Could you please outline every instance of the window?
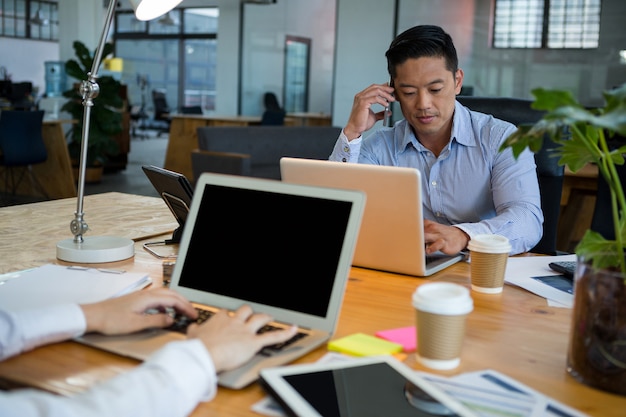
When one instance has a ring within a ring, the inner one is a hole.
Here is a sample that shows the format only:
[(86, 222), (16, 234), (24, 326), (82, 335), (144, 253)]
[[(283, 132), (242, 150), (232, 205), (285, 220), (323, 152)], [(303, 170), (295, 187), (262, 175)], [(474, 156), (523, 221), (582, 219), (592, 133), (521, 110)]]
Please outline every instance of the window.
[(120, 11), (116, 13), (115, 38), (115, 56), (123, 59), (123, 68), (122, 81), (127, 85), (130, 104), (150, 109), (151, 101), (151, 90), (165, 90), (168, 105), (174, 113), (182, 106), (201, 105), (204, 111), (209, 112), (215, 110), (215, 76), (217, 43), (218, 8), (210, 8), (177, 8), (159, 19), (143, 22), (136, 19), (131, 11)]
[(59, 26), (58, 15), (58, 4), (54, 2), (35, 0), (0, 0), (0, 36), (7, 37), (54, 41), (58, 41), (58, 30)]
[(495, 5), (493, 48), (539, 48), (560, 49), (569, 48), (582, 49), (597, 48), (599, 39), (601, 0), (496, 0)]

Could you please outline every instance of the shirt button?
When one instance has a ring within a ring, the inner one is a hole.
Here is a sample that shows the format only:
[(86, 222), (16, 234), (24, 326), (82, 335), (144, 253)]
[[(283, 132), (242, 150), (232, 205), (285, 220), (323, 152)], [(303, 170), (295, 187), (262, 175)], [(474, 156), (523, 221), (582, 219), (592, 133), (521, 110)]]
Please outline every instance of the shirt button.
[(350, 150), (351, 149), (347, 146), (346, 146), (343, 148), (344, 152), (349, 152)]
[(435, 187), (437, 186), (437, 182), (436, 181), (432, 181), (431, 184), (434, 188)]
[(342, 158), (342, 162), (347, 162), (347, 159), (346, 158)]

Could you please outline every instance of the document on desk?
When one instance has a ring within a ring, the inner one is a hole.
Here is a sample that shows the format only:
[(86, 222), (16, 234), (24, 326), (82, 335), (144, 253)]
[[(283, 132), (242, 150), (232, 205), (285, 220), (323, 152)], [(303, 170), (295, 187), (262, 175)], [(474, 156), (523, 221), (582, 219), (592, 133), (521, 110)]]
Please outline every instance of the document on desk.
[(576, 254), (568, 254), (570, 255), (550, 256), (539, 256), (509, 257), (507, 263), (505, 275), (505, 282), (511, 284), (516, 285), (547, 299), (550, 305), (562, 307), (571, 308), (573, 304), (573, 290), (564, 288), (550, 281), (549, 277), (558, 277), (560, 274), (549, 267), (549, 262), (564, 261), (576, 261)]
[(75, 303), (84, 304), (96, 302), (126, 294), (143, 288), (149, 285), (152, 281), (148, 274), (82, 267), (47, 264), (36, 268), (0, 275), (0, 308), (7, 310), (18, 310), (65, 303)]

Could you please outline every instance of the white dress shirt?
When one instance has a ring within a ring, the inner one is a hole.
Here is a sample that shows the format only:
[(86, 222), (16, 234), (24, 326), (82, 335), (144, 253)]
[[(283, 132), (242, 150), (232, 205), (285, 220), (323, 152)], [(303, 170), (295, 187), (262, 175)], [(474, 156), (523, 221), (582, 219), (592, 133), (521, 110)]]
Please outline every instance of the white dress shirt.
[(406, 120), (399, 121), (391, 128), (381, 128), (368, 136), (348, 141), (342, 131), (329, 160), (418, 168), (421, 173), (423, 196), (423, 217), (442, 224), (457, 226), (471, 237), (477, 234), (490, 233), (504, 235), (510, 240), (513, 254), (530, 251), (542, 237), (543, 214), (541, 208), (539, 188), (533, 153), (527, 149), (515, 160), (510, 148), (501, 152), (500, 147), (504, 140), (517, 129), (514, 125), (485, 114), (471, 111), (456, 101), (451, 140), (437, 157), (421, 144)]
[[(136, 368), (97, 385), (82, 393), (68, 397), (60, 396), (33, 389), (23, 389), (8, 391), (0, 391), (0, 417), (14, 417), (56, 416), (60, 417), (113, 416), (152, 417), (161, 416), (174, 417), (189, 415), (200, 401), (209, 401), (215, 396), (217, 389), (217, 379), (213, 363), (203, 344), (197, 338), (184, 341), (170, 343)], [(8, 312), (0, 310), (0, 360), (45, 344), (62, 341), (82, 334), (86, 327), (84, 315), (78, 305), (64, 305), (20, 312)]]

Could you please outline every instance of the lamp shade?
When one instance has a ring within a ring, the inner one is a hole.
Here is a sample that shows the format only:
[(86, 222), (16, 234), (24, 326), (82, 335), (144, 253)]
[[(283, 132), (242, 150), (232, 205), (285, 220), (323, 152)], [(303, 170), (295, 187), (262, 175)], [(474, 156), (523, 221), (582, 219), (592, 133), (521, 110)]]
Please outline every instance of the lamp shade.
[(145, 21), (157, 18), (167, 13), (177, 6), (183, 0), (129, 0), (135, 12), (135, 15), (138, 20)]

